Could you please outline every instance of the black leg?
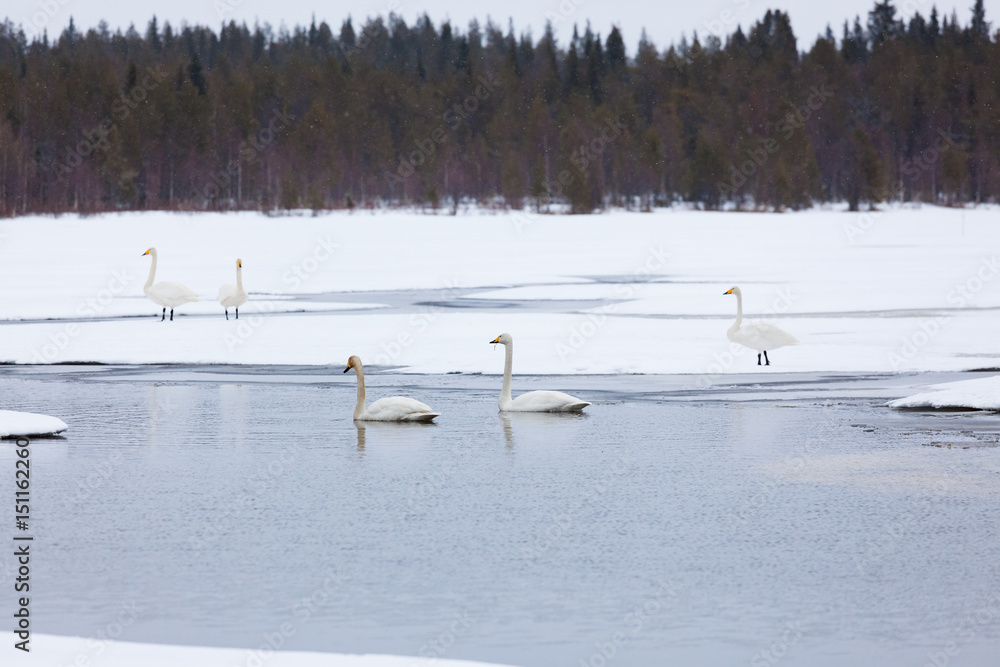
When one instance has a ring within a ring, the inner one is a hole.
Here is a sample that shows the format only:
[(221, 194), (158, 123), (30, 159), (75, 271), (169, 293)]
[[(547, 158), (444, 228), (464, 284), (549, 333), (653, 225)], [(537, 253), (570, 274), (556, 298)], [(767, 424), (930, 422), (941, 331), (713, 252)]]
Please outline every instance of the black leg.
[(172, 308), (170, 311), (170, 321), (173, 321), (174, 311)]
[(759, 352), (758, 357), (758, 366), (762, 365), (761, 364), (761, 355)]
[(767, 357), (767, 352), (765, 351), (763, 352), (766, 364), (766, 365), (770, 365), (770, 363)]
[(226, 317), (227, 322), (228, 320), (228, 310), (226, 307), (225, 311)]
[(161, 318), (161, 322), (165, 320), (166, 316), (166, 309), (164, 306)]
[(238, 314), (238, 306), (236, 309), (236, 319), (238, 320), (239, 315)]

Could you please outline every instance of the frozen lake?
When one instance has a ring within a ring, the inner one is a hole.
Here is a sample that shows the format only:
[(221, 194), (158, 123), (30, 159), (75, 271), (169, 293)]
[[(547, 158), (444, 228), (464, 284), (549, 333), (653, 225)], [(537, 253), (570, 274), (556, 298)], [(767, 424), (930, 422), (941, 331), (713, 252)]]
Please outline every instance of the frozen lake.
[[(34, 441), (32, 465), (37, 589), (32, 603), (37, 632), (98, 637), (128, 618), (120, 640), (255, 648), (286, 626), (285, 649), (385, 653), (474, 659), (534, 667), (619, 665), (925, 664), (940, 654), (956, 665), (995, 665), (1000, 655), (1000, 424), (993, 413), (891, 411), (883, 403), (925, 385), (984, 374), (863, 375), (809, 374), (733, 375), (709, 390), (694, 389), (690, 375), (515, 377), (515, 393), (535, 388), (567, 390), (594, 403), (583, 416), (497, 415), (498, 376), (368, 374), (369, 398), (405, 392), (444, 413), (436, 425), (354, 425), (350, 418), (356, 384), (337, 367), (4, 367), (0, 376), (0, 401), (9, 410), (45, 410), (71, 423), (65, 438)], [(7, 553), (0, 560), (0, 585), (9, 585), (15, 563)], [(12, 448), (0, 449), (8, 466)]]

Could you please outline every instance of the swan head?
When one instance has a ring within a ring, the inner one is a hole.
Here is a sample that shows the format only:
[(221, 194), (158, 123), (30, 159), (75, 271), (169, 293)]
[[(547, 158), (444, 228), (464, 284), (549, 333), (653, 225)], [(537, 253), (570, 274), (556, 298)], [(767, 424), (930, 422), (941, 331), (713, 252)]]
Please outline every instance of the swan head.
[(142, 256), (151, 255), (155, 255), (156, 251), (155, 247), (152, 247), (148, 249), (142, 254)]
[(512, 337), (507, 333), (503, 333), (490, 342), (492, 344), (499, 344), (508, 345), (512, 343)]
[(342, 372), (347, 373), (352, 367), (356, 370), (362, 368), (362, 363), (359, 357), (355, 355), (353, 355), (348, 358), (346, 369)]
[(237, 265), (237, 268), (241, 268), (242, 267), (242, 263), (241, 259), (237, 259), (236, 261)]
[(732, 294), (741, 295), (741, 291), (739, 287), (734, 286), (724, 293), (724, 295), (728, 295)]

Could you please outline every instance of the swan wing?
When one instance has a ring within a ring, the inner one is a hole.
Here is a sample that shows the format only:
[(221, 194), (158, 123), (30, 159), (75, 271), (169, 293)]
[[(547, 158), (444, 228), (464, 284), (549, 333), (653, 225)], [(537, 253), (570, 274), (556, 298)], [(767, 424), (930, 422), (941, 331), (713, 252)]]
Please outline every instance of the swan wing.
[(177, 283), (169, 282), (161, 282), (155, 284), (146, 291), (147, 296), (158, 303), (167, 306), (176, 306), (185, 303), (198, 301), (197, 294), (185, 286)]
[(792, 345), (796, 345), (800, 342), (790, 333), (768, 322), (753, 321), (743, 323), (738, 329), (730, 331), (730, 339), (745, 346), (758, 351), (771, 350)]
[(373, 421), (430, 421), (440, 414), (434, 412), (429, 406), (417, 400), (407, 397), (398, 396), (379, 399), (367, 407), (365, 411), (365, 419)]
[(220, 303), (224, 302), (228, 299), (236, 298), (237, 294), (237, 286), (230, 284), (222, 285), (218, 292), (217, 298)]
[(235, 285), (223, 285), (220, 289), (218, 295), (218, 300), (224, 307), (238, 307), (246, 303), (248, 296), (246, 292), (240, 289)]
[(512, 400), (507, 410), (525, 412), (578, 412), (592, 404), (562, 392), (538, 390), (525, 393), (518, 396)]

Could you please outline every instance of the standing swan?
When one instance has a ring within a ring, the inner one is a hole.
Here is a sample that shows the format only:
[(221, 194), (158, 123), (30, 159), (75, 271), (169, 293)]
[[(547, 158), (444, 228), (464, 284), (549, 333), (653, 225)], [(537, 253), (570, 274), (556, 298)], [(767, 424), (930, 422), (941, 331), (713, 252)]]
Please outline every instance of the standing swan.
[(503, 384), (499, 400), (499, 412), (580, 412), (592, 403), (584, 401), (562, 392), (538, 390), (525, 393), (520, 395), (515, 399), (511, 399), (512, 349), (513, 345), (511, 335), (505, 332), (491, 342), (491, 344), (502, 344), (505, 348), (505, 366)]
[(742, 293), (739, 287), (734, 287), (724, 293), (724, 295), (735, 294), (737, 298), (737, 317), (735, 323), (727, 330), (727, 337), (734, 342), (754, 350), (758, 351), (758, 365), (761, 365), (761, 352), (767, 365), (770, 365), (767, 355), (767, 350), (772, 350), (786, 346), (799, 344), (798, 340), (789, 333), (772, 324), (765, 322), (754, 321), (743, 323), (742, 306)]
[(170, 307), (170, 319), (172, 322), (174, 308), (189, 302), (195, 302), (199, 300), (196, 294), (188, 288), (177, 283), (169, 282), (162, 282), (154, 284), (154, 280), (157, 267), (157, 252), (155, 248), (149, 248), (143, 255), (151, 255), (152, 261), (149, 276), (144, 287), (144, 293), (151, 300), (157, 304), (163, 306), (163, 313), (161, 317), (161, 323), (166, 317), (166, 309)]
[(365, 404), (365, 386), (362, 362), (358, 356), (352, 355), (348, 361), (344, 373), (348, 372), (352, 368), (356, 370), (357, 384), (357, 401), (353, 416), (355, 421), (392, 421), (431, 422), (440, 413), (434, 413), (430, 407), (423, 403), (411, 398), (399, 396), (379, 399), (366, 409)]
[(235, 307), (236, 311), (236, 319), (238, 319), (238, 308), (248, 301), (248, 295), (243, 286), (242, 279), (242, 266), (241, 259), (237, 259), (236, 277), (236, 285), (229, 284), (221, 286), (218, 293), (218, 300), (224, 307), (227, 321), (228, 319), (228, 307)]

